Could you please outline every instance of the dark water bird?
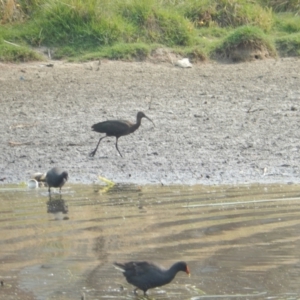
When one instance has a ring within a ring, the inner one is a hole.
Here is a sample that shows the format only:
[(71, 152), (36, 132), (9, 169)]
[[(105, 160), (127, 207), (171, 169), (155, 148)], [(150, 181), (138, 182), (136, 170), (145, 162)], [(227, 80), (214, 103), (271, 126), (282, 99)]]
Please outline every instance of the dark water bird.
[(152, 120), (148, 117), (142, 112), (138, 112), (137, 115), (137, 119), (135, 124), (132, 123), (128, 121), (120, 120), (110, 120), (102, 122), (97, 123), (92, 126), (93, 131), (106, 134), (106, 136), (100, 138), (95, 150), (90, 153), (89, 156), (92, 157), (94, 156), (102, 139), (112, 136), (116, 137), (116, 141), (115, 146), (121, 157), (122, 157), (122, 155), (118, 148), (118, 138), (129, 134), (132, 133), (138, 129), (141, 124), (141, 120), (142, 118), (146, 118), (152, 122), (154, 126), (155, 126)]
[(46, 182), (48, 186), (48, 190), (50, 195), (50, 191), (51, 187), (60, 188), (60, 193), (62, 187), (66, 182), (68, 179), (68, 173), (65, 171), (61, 171), (59, 168), (55, 167), (53, 168), (47, 172), (46, 177)]
[(153, 263), (143, 261), (141, 262), (128, 262), (123, 264), (115, 262), (114, 266), (122, 271), (124, 276), (126, 277), (127, 282), (135, 286), (137, 288), (134, 290), (134, 294), (139, 289), (143, 291), (145, 296), (148, 289), (157, 287), (162, 286), (171, 282), (174, 278), (177, 272), (181, 271), (186, 272), (189, 276), (190, 274), (189, 268), (185, 262), (178, 262), (174, 264), (168, 269), (163, 268)]

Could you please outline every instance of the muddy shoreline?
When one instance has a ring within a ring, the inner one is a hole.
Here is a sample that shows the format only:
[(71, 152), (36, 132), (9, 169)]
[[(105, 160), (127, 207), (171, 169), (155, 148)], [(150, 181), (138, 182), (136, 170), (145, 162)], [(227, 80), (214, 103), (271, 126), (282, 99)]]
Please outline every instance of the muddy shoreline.
[[(274, 60), (268, 60), (237, 64), (206, 63), (195, 65), (190, 69), (182, 69), (166, 63), (136, 62), (132, 63), (108, 61), (73, 64), (61, 62), (51, 62), (53, 66), (42, 63), (18, 64), (0, 64), (1, 118), (0, 130), (1, 138), (0, 178), (6, 178), (2, 183), (17, 183), (28, 180), (33, 172), (44, 172), (54, 166), (59, 166), (69, 172), (71, 183), (96, 183), (98, 174), (118, 183), (151, 184), (233, 184), (256, 183), (300, 183), (299, 142), (300, 59), (291, 58)], [(110, 119), (122, 119), (135, 121), (137, 111), (142, 111), (154, 121), (156, 128), (147, 120), (143, 118), (141, 127), (133, 134), (119, 139), (119, 148), (124, 157), (120, 157), (115, 148), (115, 138), (103, 139), (94, 158), (88, 155), (95, 147), (101, 134), (91, 131), (91, 124)]]

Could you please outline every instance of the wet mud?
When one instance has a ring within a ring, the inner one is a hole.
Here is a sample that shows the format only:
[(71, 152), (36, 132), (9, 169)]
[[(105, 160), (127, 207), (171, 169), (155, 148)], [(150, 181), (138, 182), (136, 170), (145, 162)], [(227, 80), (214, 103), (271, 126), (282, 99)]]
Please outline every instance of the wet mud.
[[(293, 58), (274, 60), (268, 60), (237, 64), (226, 64), (206, 63), (195, 65), (189, 69), (182, 69), (169, 64), (158, 64), (146, 62), (135, 63), (106, 61), (75, 64), (61, 62), (20, 64), (16, 65), (0, 64), (0, 117), (2, 121), (0, 125), (0, 177), (6, 183), (17, 183), (28, 180), (33, 172), (45, 172), (54, 166), (58, 166), (68, 171), (71, 183), (93, 183), (99, 175), (119, 183), (152, 184), (215, 184), (299, 182), (299, 134), (300, 60)], [(118, 145), (123, 157), (115, 150), (115, 137), (107, 138), (102, 141), (95, 156), (91, 158), (89, 154), (95, 147), (101, 135), (91, 130), (92, 124), (111, 119), (123, 119), (135, 122), (137, 111), (142, 111), (154, 121), (155, 127), (147, 119), (143, 119), (141, 127), (133, 134), (120, 138)]]

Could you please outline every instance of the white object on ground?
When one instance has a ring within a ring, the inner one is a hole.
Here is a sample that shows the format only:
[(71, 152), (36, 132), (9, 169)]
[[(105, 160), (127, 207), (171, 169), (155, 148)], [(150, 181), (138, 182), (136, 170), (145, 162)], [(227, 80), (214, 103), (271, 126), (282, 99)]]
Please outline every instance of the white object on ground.
[(183, 68), (191, 68), (192, 66), (192, 65), (189, 60), (188, 58), (184, 58), (180, 60), (179, 60), (174, 64), (177, 66)]
[(34, 179), (30, 179), (27, 184), (28, 188), (33, 189), (35, 189), (39, 187), (38, 181)]

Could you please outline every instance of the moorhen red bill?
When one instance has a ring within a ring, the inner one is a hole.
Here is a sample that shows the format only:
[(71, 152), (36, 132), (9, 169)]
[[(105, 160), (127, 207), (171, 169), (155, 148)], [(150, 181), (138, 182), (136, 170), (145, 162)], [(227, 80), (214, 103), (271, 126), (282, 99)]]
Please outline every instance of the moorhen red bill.
[(178, 262), (172, 265), (169, 269), (165, 269), (153, 263), (142, 261), (144, 262), (128, 262), (123, 264), (121, 263), (114, 263), (114, 266), (121, 270), (126, 278), (127, 282), (135, 286), (137, 288), (133, 291), (136, 293), (138, 289), (142, 290), (145, 296), (148, 289), (157, 287), (162, 286), (171, 282), (174, 278), (177, 272), (181, 271), (186, 272), (189, 276), (190, 272), (188, 267), (185, 262)]

